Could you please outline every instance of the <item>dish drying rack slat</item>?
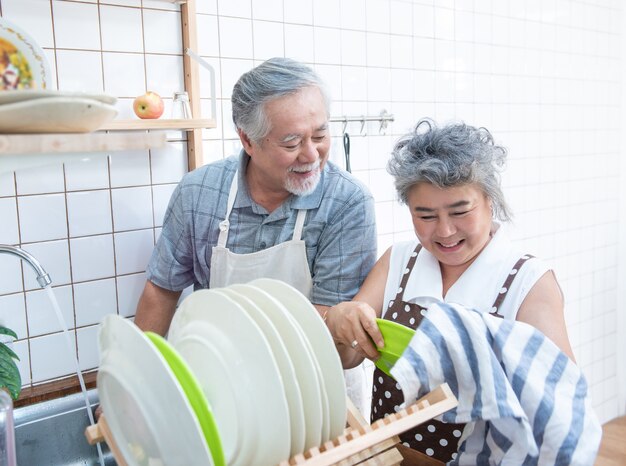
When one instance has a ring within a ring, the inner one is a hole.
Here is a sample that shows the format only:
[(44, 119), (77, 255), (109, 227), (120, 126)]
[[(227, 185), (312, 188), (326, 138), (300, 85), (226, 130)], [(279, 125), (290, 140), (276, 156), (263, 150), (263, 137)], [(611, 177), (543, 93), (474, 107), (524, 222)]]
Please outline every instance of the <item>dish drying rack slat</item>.
[[(310, 449), (302, 455), (297, 455), (288, 461), (281, 462), (279, 466), (305, 465), (310, 466), (323, 466), (336, 465), (348, 466), (358, 464), (370, 458), (377, 458), (383, 448), (381, 444), (390, 439), (394, 440), (391, 446), (399, 443), (397, 435), (441, 414), (458, 405), (457, 401), (447, 384), (443, 384), (406, 408), (368, 425), (362, 418), (349, 414), (348, 420), (354, 424), (341, 436), (317, 448)], [(392, 462), (380, 463), (385, 465), (398, 464), (402, 459), (401, 455), (397, 464), (393, 458), (398, 458), (399, 452), (394, 449), (398, 455), (390, 454)]]
[[(348, 399), (348, 426), (342, 435), (319, 446), (281, 462), (278, 466), (328, 466), (332, 465), (345, 466), (388, 466), (401, 464), (402, 456), (394, 446), (400, 442), (398, 435), (457, 406), (458, 402), (448, 385), (444, 383), (411, 405), (370, 425)], [(90, 446), (106, 440), (119, 466), (127, 466), (113, 438), (106, 422), (106, 417), (102, 415), (97, 424), (88, 427), (84, 432)]]
[(85, 433), (88, 444), (93, 445), (105, 441), (109, 447), (113, 455), (118, 466), (128, 466), (119, 449), (114, 439), (107, 422), (104, 414), (102, 414), (95, 425), (90, 426), (86, 428)]

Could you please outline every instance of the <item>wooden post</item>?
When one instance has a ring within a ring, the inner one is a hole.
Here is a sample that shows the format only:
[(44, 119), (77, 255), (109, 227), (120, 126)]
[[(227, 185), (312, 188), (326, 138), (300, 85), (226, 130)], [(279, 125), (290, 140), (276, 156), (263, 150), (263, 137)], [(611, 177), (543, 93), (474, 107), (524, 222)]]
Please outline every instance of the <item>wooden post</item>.
[[(189, 97), (191, 111), (193, 118), (201, 118), (200, 98), (199, 75), (198, 64), (188, 55), (184, 51), (188, 48), (197, 53), (198, 49), (196, 18), (196, 9), (195, 0), (187, 0), (187, 2), (181, 5), (181, 13), (183, 44), (183, 57), (184, 85)], [(202, 145), (202, 129), (193, 129), (186, 132), (187, 138), (188, 168), (189, 172), (203, 164)]]

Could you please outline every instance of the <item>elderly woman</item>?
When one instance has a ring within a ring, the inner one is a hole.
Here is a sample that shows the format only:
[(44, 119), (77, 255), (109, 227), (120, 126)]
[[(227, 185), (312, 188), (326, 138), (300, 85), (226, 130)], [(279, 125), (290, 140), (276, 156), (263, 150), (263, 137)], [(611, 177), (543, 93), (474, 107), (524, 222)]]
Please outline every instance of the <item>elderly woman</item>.
[[(353, 301), (338, 304), (329, 311), (327, 321), (345, 367), (354, 367), (366, 358), (374, 360), (379, 356), (374, 343), (382, 348), (384, 343), (375, 321), (378, 316), (415, 329), (420, 323), (424, 309), (414, 302), (416, 298), (433, 298), (438, 301), (457, 304), (508, 319), (526, 322), (542, 332), (573, 360), (563, 315), (563, 297), (554, 274), (542, 261), (517, 250), (505, 236), (498, 221), (507, 222), (511, 216), (499, 183), (499, 170), (504, 164), (507, 150), (495, 144), (488, 130), (459, 123), (440, 127), (430, 120), (421, 120), (413, 131), (397, 143), (388, 166), (401, 201), (408, 206), (417, 239), (392, 245), (377, 262)], [(404, 445), (445, 463), (454, 458), (463, 425), (430, 422), (400, 436)], [(373, 386), (372, 421), (394, 412), (404, 399), (395, 381), (376, 368)], [(407, 448), (402, 451), (406, 459), (416, 454)]]

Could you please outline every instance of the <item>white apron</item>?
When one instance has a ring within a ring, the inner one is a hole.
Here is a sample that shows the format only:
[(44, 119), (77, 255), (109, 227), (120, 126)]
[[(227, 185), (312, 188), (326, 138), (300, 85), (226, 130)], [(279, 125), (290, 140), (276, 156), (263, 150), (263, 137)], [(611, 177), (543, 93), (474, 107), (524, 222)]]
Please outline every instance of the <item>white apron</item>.
[(245, 283), (258, 278), (270, 278), (282, 280), (297, 289), (310, 299), (312, 287), (312, 281), (306, 255), (305, 241), (301, 239), (306, 210), (299, 210), (297, 216), (292, 239), (261, 251), (247, 254), (237, 254), (226, 248), (229, 228), (229, 219), (235, 200), (238, 187), (238, 173), (235, 173), (231, 186), (227, 203), (227, 210), (225, 218), (220, 224), (220, 232), (217, 245), (212, 248), (211, 269), (209, 288), (225, 287), (232, 284)]
[[(226, 248), (229, 226), (229, 219), (238, 189), (238, 176), (236, 172), (231, 185), (227, 205), (227, 210), (225, 218), (220, 224), (220, 232), (217, 245), (212, 250), (210, 283), (210, 288), (224, 287), (238, 283), (245, 283), (258, 278), (272, 278), (281, 280), (293, 286), (310, 299), (312, 288), (312, 280), (306, 256), (305, 242), (301, 238), (306, 210), (299, 210), (297, 216), (292, 239), (271, 247), (267, 249), (247, 254), (238, 254), (231, 251)], [(344, 371), (347, 393), (355, 405), (365, 414), (369, 408), (365, 395), (366, 391), (366, 376), (362, 365), (355, 368)]]

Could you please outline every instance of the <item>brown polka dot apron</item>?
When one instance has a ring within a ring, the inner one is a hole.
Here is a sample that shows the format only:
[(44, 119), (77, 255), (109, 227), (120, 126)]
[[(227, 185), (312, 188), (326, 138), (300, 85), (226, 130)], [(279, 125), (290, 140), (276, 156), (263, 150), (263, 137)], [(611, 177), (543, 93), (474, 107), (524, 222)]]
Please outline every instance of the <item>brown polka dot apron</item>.
[[(455, 424), (445, 423), (432, 419), (421, 425), (400, 435), (402, 443), (430, 457), (446, 463), (456, 456), (459, 441), (465, 424)], [(422, 246), (418, 244), (408, 261), (396, 296), (388, 305), (384, 318), (404, 325), (413, 329), (417, 328), (422, 319), (425, 309), (417, 304), (405, 302), (403, 296), (410, 275)], [(371, 417), (372, 423), (386, 415), (398, 411), (404, 400), (401, 389), (398, 383), (376, 367), (374, 374)], [(490, 313), (502, 318), (498, 311), (520, 267), (533, 256), (525, 255), (518, 260), (504, 282), (492, 307)]]

